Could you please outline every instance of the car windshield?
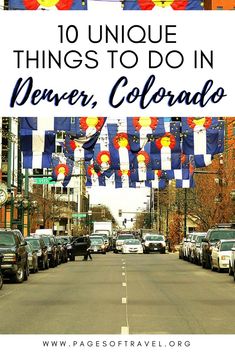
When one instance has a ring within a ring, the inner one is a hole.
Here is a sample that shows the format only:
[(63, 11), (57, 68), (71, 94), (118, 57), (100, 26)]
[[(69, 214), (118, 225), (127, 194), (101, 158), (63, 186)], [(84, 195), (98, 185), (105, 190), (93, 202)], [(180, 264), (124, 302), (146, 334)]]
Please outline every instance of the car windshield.
[(151, 235), (153, 236), (147, 236), (145, 239), (145, 240), (150, 241), (164, 241), (164, 237), (160, 235), (159, 236), (155, 236)]
[(235, 241), (231, 242), (222, 242), (221, 247), (221, 251), (230, 251), (234, 246), (235, 248)]
[(235, 230), (214, 230), (216, 231), (212, 231), (210, 237), (211, 241), (215, 241), (223, 239), (235, 239)]
[(51, 245), (50, 238), (45, 236), (44, 235), (43, 239), (46, 245), (49, 246)]
[(126, 245), (140, 245), (141, 244), (139, 240), (137, 239), (127, 239), (129, 240), (125, 240), (124, 243)]
[(201, 236), (197, 236), (196, 241), (197, 243), (201, 243), (203, 241), (201, 240), (205, 238), (205, 235), (199, 235)]
[(101, 238), (92, 237), (91, 240), (91, 244), (94, 245), (99, 245), (104, 243), (103, 239)]
[(119, 235), (117, 239), (120, 240), (130, 239), (134, 239), (134, 236), (129, 234), (125, 234), (127, 235)]
[(14, 236), (12, 233), (5, 232), (1, 232), (0, 235), (0, 246), (13, 246), (15, 245), (15, 241)]
[(34, 250), (36, 250), (40, 249), (40, 241), (37, 239), (26, 239), (27, 242), (31, 244)]

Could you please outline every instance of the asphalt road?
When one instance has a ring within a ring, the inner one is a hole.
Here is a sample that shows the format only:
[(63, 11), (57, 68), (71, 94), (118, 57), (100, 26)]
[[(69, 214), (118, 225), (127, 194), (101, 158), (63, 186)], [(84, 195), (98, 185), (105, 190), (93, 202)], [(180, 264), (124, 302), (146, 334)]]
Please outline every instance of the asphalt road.
[(124, 333), (137, 334), (204, 334), (235, 333), (235, 284), (232, 277), (225, 273), (215, 273), (192, 264), (178, 259), (178, 254), (125, 255), (109, 253), (105, 255), (93, 255), (93, 261), (83, 262), (81, 257), (77, 257), (75, 262), (70, 262), (37, 274), (31, 274), (28, 281), (21, 284), (14, 284), (5, 282), (3, 288), (0, 292), (0, 334), (7, 334), (118, 334)]

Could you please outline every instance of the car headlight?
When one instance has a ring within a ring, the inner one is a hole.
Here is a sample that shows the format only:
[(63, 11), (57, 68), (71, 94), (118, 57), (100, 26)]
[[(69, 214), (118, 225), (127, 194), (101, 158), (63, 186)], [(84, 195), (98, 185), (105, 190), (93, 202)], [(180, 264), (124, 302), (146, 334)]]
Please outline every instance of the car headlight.
[(104, 249), (105, 247), (105, 245), (101, 245), (101, 249)]
[(221, 260), (226, 260), (230, 258), (230, 256), (222, 255), (221, 258)]
[(4, 254), (3, 261), (6, 262), (16, 262), (16, 254), (12, 254), (10, 253), (8, 254)]

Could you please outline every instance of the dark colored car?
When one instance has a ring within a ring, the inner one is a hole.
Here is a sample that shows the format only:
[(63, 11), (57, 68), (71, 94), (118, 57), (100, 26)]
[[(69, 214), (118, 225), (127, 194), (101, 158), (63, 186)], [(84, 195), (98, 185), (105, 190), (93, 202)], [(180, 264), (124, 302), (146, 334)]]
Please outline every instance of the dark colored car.
[(72, 243), (71, 245), (73, 237), (72, 236), (62, 235), (64, 236), (59, 236), (59, 238), (61, 238), (63, 242), (63, 245), (66, 247), (67, 251), (67, 259), (70, 259), (71, 261), (72, 251)]
[(32, 273), (37, 273), (38, 271), (38, 260), (37, 251), (33, 249), (32, 245), (29, 243), (27, 243), (26, 247), (28, 254), (28, 259), (29, 271)]
[(3, 283), (3, 276), (1, 270), (1, 265), (3, 257), (3, 254), (0, 254), (0, 289), (2, 289)]
[(66, 243), (62, 236), (56, 236), (55, 239), (58, 248), (59, 254), (59, 263), (66, 263), (68, 260), (68, 255)]
[(26, 247), (27, 243), (21, 234), (20, 236), (18, 229), (17, 231), (8, 229), (2, 229), (0, 232), (0, 252), (3, 256), (1, 267), (2, 272), (3, 276), (9, 278), (17, 283), (22, 283), (23, 281), (28, 279), (29, 272), (28, 259), (28, 255)]
[(211, 268), (211, 256), (212, 248), (219, 240), (226, 239), (234, 239), (235, 237), (235, 229), (233, 228), (226, 227), (226, 228), (219, 227), (217, 228), (213, 228), (208, 230), (206, 237), (202, 239), (202, 258), (201, 260), (203, 269), (204, 268)]
[(90, 247), (91, 243), (89, 237), (83, 236), (79, 236), (77, 237), (73, 237), (71, 245), (72, 245), (71, 253), (72, 259), (71, 257), (71, 261), (73, 261), (75, 260), (75, 256), (85, 256), (87, 253), (87, 249)]
[(41, 236), (45, 243), (47, 247), (48, 252), (49, 264), (50, 267), (54, 267), (58, 265), (59, 263), (59, 255), (58, 248), (54, 239), (54, 236), (45, 235), (41, 235)]
[(47, 247), (43, 239), (39, 236), (34, 236), (36, 237), (29, 237), (25, 238), (27, 242), (28, 243), (32, 245), (33, 249), (37, 252), (38, 262), (38, 268), (42, 270), (48, 269), (49, 267), (49, 260)]
[(90, 247), (90, 252), (93, 253), (99, 253), (106, 254), (106, 249), (105, 239), (100, 235), (90, 237), (91, 244)]

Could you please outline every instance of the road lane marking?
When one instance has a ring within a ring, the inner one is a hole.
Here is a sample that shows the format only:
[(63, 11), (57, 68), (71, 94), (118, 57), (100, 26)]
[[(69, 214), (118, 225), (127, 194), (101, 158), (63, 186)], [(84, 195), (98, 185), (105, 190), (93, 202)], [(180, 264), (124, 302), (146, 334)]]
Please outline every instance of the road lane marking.
[(122, 326), (121, 329), (121, 334), (129, 334), (129, 327), (125, 326)]
[(125, 272), (122, 272), (122, 276), (125, 276)]
[(122, 266), (122, 269), (125, 269), (125, 266)]
[(124, 281), (122, 284), (123, 287), (126, 287), (126, 283)]
[(126, 304), (127, 302), (127, 298), (123, 297), (122, 300), (122, 304)]

